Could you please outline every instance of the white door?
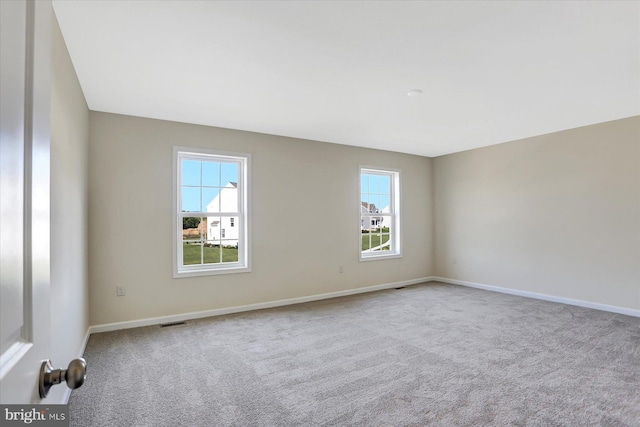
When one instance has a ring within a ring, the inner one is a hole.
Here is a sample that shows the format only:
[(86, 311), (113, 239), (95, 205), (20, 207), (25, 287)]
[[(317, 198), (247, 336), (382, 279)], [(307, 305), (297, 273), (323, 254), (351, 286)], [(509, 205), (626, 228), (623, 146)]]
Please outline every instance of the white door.
[(0, 321), (0, 404), (18, 403), (22, 404), (39, 403), (38, 381), (41, 362), (50, 357), (49, 324), (50, 320), (49, 301), (50, 219), (49, 175), (50, 161), (49, 117), (50, 105), (50, 54), (52, 7), (50, 1), (0, 1), (0, 172), (1, 176), (0, 193)]

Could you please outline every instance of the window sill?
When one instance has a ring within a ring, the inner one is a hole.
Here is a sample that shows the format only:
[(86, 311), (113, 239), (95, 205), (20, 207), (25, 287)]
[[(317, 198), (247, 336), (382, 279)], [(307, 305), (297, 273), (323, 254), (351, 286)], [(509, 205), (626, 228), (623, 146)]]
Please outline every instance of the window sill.
[(208, 276), (215, 275), (231, 274), (242, 273), (247, 273), (251, 272), (251, 268), (244, 266), (235, 266), (233, 267), (220, 268), (212, 269), (193, 269), (178, 271), (174, 271), (173, 278), (176, 279), (192, 277)]
[(394, 253), (389, 253), (391, 254), (380, 255), (376, 255), (364, 256), (360, 255), (359, 260), (361, 262), (380, 260), (388, 259), (392, 259), (403, 258), (402, 254)]

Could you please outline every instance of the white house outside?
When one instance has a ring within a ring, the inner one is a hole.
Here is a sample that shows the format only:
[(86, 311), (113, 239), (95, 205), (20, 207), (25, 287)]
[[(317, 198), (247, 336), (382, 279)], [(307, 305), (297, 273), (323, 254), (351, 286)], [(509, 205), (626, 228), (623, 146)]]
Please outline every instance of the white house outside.
[[(225, 246), (237, 246), (239, 239), (239, 216), (207, 216), (207, 234), (206, 239), (209, 243), (218, 244)], [(221, 188), (218, 194), (207, 206), (207, 212), (238, 212), (238, 196), (237, 183), (233, 182), (229, 182), (225, 187)]]
[[(391, 216), (387, 215), (376, 216), (368, 217), (370, 221), (367, 221), (367, 217), (361, 216), (361, 230), (365, 231), (374, 231), (379, 230), (385, 227), (390, 227)], [(388, 205), (380, 211), (374, 204), (370, 204), (363, 201), (361, 204), (361, 214), (371, 213), (375, 213), (390, 214), (390, 209)]]

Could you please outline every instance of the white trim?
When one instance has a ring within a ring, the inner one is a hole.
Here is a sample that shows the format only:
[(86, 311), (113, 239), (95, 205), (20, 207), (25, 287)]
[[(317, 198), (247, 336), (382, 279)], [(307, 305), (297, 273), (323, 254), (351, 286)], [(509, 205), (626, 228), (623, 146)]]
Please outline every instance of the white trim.
[[(91, 327), (88, 327), (86, 332), (77, 357), (83, 357), (89, 339), (91, 334)], [(71, 393), (73, 390), (67, 387), (64, 395), (63, 398), (62, 404), (68, 404)]]
[[(380, 261), (380, 260), (391, 259), (403, 258), (404, 257), (400, 254), (391, 254), (387, 255), (379, 255), (361, 256), (359, 260), (359, 262)], [(373, 253), (371, 252), (362, 252), (365, 253)]]
[(197, 277), (214, 275), (218, 275), (238, 273), (249, 273), (252, 271), (251, 268), (243, 266), (237, 266), (237, 263), (225, 263), (223, 267), (219, 267), (215, 269), (208, 268), (196, 269), (198, 268), (186, 270), (186, 269), (178, 273), (172, 278), (177, 279), (192, 277)]
[(309, 302), (370, 292), (424, 283), (435, 280), (432, 276), (397, 282), (357, 288), (340, 291), (274, 301), (202, 311), (173, 315), (149, 318), (91, 326), (89, 329), (90, 333), (95, 333), (155, 325), (165, 323), (182, 321), (243, 312), (284, 306)]
[(431, 280), (449, 284), (458, 285), (491, 291), (536, 299), (582, 307), (621, 314), (637, 317), (640, 317), (640, 310), (604, 304), (587, 301), (532, 292), (476, 283), (454, 279), (439, 277), (432, 277)]

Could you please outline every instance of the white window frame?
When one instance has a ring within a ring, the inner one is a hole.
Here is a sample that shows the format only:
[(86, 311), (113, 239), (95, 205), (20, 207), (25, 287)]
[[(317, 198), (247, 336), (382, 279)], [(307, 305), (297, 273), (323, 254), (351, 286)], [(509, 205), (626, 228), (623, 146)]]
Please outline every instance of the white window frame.
[[(173, 277), (178, 278), (237, 273), (251, 272), (251, 254), (250, 193), (250, 179), (251, 155), (246, 153), (237, 153), (225, 152), (207, 149), (173, 146)], [(233, 215), (239, 219), (236, 223), (239, 232), (238, 243), (238, 262), (232, 263), (203, 264), (195, 265), (183, 265), (183, 250), (182, 227), (183, 217), (230, 216), (218, 213), (196, 212), (181, 212), (181, 193), (182, 189), (181, 180), (181, 160), (193, 160), (230, 161), (237, 162), (239, 166), (237, 187), (238, 191), (238, 212)]]
[[(358, 235), (358, 243), (359, 261), (368, 261), (385, 259), (402, 258), (401, 229), (401, 170), (397, 169), (361, 165), (359, 168), (358, 181), (358, 216), (359, 220)], [(362, 173), (385, 176), (388, 176), (390, 180), (390, 210), (391, 224), (390, 231), (391, 249), (387, 251), (362, 252), (362, 224), (366, 223), (371, 224), (371, 217), (381, 215), (376, 213), (366, 214), (362, 213)]]

